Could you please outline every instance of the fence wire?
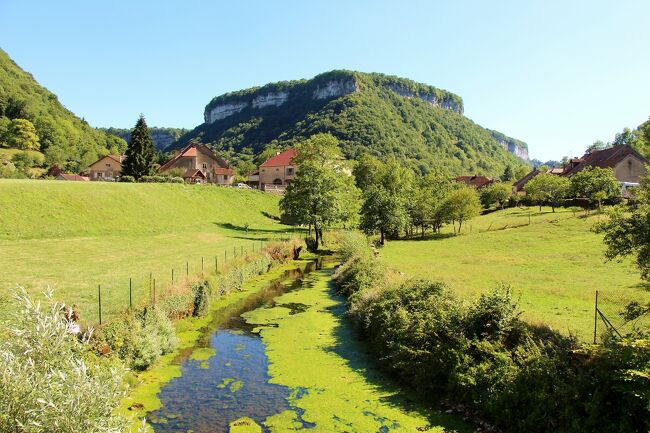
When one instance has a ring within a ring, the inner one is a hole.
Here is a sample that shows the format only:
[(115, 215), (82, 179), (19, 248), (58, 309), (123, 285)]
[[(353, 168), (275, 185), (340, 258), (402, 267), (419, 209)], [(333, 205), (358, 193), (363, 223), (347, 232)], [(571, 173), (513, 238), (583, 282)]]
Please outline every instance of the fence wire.
[(614, 290), (597, 290), (595, 295), (594, 316), (594, 343), (597, 343), (604, 336), (610, 334), (622, 337), (640, 332), (650, 332), (650, 293), (640, 296), (635, 294), (634, 296)]

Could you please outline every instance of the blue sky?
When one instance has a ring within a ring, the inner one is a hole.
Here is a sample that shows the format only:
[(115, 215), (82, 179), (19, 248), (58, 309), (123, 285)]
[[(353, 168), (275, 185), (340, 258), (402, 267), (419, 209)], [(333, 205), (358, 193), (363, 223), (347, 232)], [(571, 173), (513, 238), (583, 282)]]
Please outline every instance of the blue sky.
[(545, 160), (580, 153), (596, 139), (609, 140), (625, 126), (634, 127), (650, 117), (650, 24), (650, 0), (602, 1), (468, 1), (352, 1), (265, 1), (60, 1), (0, 0), (0, 46), (24, 69), (32, 73), (39, 82), (58, 95), (63, 104), (95, 126), (131, 127), (142, 112), (150, 125), (192, 128), (203, 121), (203, 109), (211, 98), (222, 93), (274, 81), (305, 78), (336, 68), (399, 75), (452, 91), (464, 99), (466, 115), (479, 124), (529, 142), (531, 156)]

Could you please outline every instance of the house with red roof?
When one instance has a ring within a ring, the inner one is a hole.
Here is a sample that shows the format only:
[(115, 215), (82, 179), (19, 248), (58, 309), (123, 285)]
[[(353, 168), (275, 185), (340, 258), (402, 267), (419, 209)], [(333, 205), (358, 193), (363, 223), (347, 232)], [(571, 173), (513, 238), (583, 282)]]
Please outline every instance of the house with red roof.
[(491, 178), (484, 176), (480, 176), (476, 175), (474, 176), (459, 176), (454, 179), (456, 182), (463, 183), (468, 186), (478, 189), (488, 186), (495, 182), (495, 180)]
[(124, 159), (124, 155), (106, 155), (90, 165), (88, 169), (89, 178), (93, 181), (115, 181), (121, 176), (122, 166)]
[(293, 161), (297, 153), (295, 148), (293, 148), (278, 153), (260, 165), (259, 176), (259, 190), (283, 190), (294, 178), (298, 167), (294, 163)]
[(169, 174), (173, 171), (178, 171), (180, 176), (188, 183), (211, 183), (223, 185), (231, 185), (234, 180), (234, 172), (229, 166), (227, 161), (217, 155), (205, 145), (190, 143), (184, 148), (176, 152), (173, 158), (168, 161), (159, 168), (159, 174)]

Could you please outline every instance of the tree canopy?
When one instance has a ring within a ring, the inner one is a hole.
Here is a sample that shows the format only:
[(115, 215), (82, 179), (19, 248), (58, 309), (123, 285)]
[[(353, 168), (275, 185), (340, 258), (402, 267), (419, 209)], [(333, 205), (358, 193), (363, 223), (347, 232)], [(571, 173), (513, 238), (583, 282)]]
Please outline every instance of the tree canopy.
[(144, 176), (153, 175), (155, 172), (154, 164), (156, 155), (152, 139), (150, 133), (143, 115), (141, 115), (138, 120), (131, 135), (131, 140), (127, 148), (125, 156), (125, 160), (122, 166), (122, 175), (132, 176), (137, 180)]

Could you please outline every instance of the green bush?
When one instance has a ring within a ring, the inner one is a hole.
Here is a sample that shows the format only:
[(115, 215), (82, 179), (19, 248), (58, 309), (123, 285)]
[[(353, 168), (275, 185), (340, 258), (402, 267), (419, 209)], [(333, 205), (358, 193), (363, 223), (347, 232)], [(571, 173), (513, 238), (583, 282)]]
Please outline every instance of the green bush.
[(184, 183), (184, 179), (181, 177), (169, 177), (168, 179), (167, 177), (167, 182), (170, 183), (176, 183), (180, 184)]
[(107, 359), (89, 355), (86, 335), (79, 339), (71, 332), (74, 324), (64, 319), (64, 305), (52, 302), (50, 294), (46, 306), (42, 307), (21, 290), (16, 297), (18, 304), (11, 322), (0, 333), (0, 431), (10, 433), (63, 433), (74, 432), (121, 433), (125, 427), (125, 421), (120, 417), (114, 416), (114, 412), (124, 394), (122, 380), (124, 369), (118, 365), (111, 365)]
[(131, 368), (137, 370), (145, 370), (161, 355), (171, 352), (177, 344), (177, 339), (172, 322), (161, 308), (148, 306), (139, 311), (126, 313), (119, 319), (114, 321), (100, 329), (96, 344), (101, 353), (113, 352)]
[(120, 182), (130, 183), (134, 183), (135, 182), (135, 178), (133, 176), (127, 175), (122, 175), (124, 176), (120, 176), (119, 181)]
[(191, 288), (193, 296), (193, 316), (203, 316), (208, 312), (211, 293), (211, 287), (210, 282), (206, 280), (199, 283), (193, 284)]
[(348, 260), (336, 271), (335, 282), (351, 302), (350, 311), (384, 367), (432, 401), (452, 401), (507, 432), (549, 433), (554, 432), (648, 432), (650, 427), (650, 341), (642, 335), (623, 339), (611, 337), (598, 346), (578, 346), (575, 340), (542, 327), (534, 327), (520, 320), (510, 288), (502, 286), (484, 294), (471, 304), (464, 303), (441, 283), (423, 280), (410, 280), (397, 285), (390, 284), (371, 247), (358, 239), (341, 239), (341, 255)]

